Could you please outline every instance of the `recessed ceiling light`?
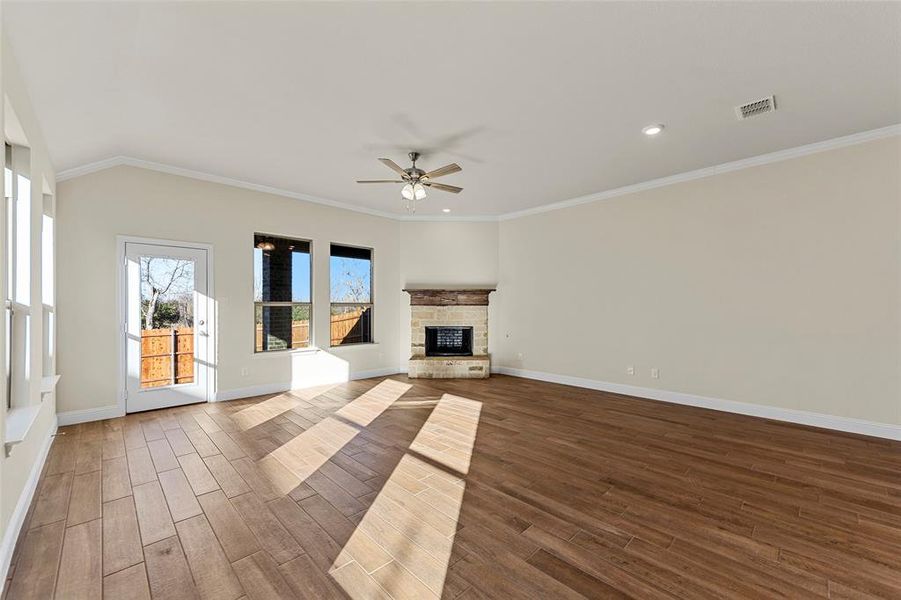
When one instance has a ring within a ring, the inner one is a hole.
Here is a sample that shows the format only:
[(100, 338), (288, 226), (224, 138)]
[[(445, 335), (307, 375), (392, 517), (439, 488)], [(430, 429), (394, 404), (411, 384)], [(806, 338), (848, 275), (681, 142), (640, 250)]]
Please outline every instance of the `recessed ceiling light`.
[(442, 208), (442, 212), (446, 213), (450, 213), (451, 211), (452, 210), (448, 208), (444, 208), (443, 210)]
[(657, 135), (662, 132), (664, 128), (664, 124), (654, 124), (644, 127), (642, 130), (643, 133), (648, 136), (653, 136)]

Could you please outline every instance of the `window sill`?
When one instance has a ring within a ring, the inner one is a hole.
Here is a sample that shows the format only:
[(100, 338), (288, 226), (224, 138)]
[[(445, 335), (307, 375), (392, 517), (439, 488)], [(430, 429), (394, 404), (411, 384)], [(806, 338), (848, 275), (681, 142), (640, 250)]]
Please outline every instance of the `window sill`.
[(360, 348), (368, 348), (377, 347), (381, 344), (377, 342), (361, 342), (359, 343), (347, 344), (334, 346), (330, 346), (329, 349), (330, 352), (343, 349)]
[(5, 421), (5, 457), (9, 456), (13, 446), (20, 443), (26, 438), (28, 433), (33, 425), (42, 407), (42, 403), (19, 407), (14, 407), (8, 410)]
[(289, 357), (297, 355), (301, 355), (314, 354), (320, 351), (319, 347), (311, 346), (311, 347), (288, 350), (282, 350), (262, 352), (254, 352), (253, 357), (255, 359), (262, 359), (284, 357)]
[(41, 395), (53, 392), (59, 379), (60, 379), (60, 375), (50, 375), (42, 378), (40, 391)]

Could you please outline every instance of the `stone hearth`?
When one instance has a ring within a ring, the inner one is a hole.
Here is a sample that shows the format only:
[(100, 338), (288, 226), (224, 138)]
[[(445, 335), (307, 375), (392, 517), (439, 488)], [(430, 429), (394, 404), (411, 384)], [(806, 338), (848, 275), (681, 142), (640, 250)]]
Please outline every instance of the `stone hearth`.
[[(488, 353), (488, 295), (495, 289), (481, 288), (447, 289), (443, 288), (403, 289), (411, 295), (411, 356), (408, 367), (408, 375), (412, 378), (487, 378), (490, 374), (490, 359)], [(472, 355), (448, 356), (426, 356), (426, 327), (447, 327), (452, 326), (472, 327)]]

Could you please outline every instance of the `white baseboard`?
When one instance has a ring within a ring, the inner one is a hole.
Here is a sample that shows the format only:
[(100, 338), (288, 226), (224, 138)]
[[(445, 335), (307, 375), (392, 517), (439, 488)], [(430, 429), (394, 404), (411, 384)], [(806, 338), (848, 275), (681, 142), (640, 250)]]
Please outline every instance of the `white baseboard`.
[(18, 537), (25, 520), (29, 507), (35, 494), (42, 470), (49, 452), (57, 426), (53, 426), (49, 431), (32, 467), (31, 471), (12, 514), (6, 527), (0, 547), (0, 595), (2, 597), (7, 574)]
[[(281, 393), (292, 389), (292, 384), (288, 382), (272, 383), (220, 391), (217, 392), (211, 401), (216, 402), (226, 401), (263, 395)], [(64, 412), (57, 415), (59, 425), (63, 426), (86, 422), (102, 420), (124, 416), (118, 406), (112, 405), (104, 407)], [(384, 368), (355, 372), (350, 374), (350, 380), (354, 380), (393, 375), (401, 372), (395, 367)]]
[[(740, 414), (901, 441), (901, 425), (896, 425), (798, 410), (707, 397), (691, 394), (529, 370), (492, 365), (491, 372), (513, 376), (632, 396), (666, 402)], [(293, 387), (290, 382), (257, 385), (217, 392), (213, 401), (219, 402), (289, 391)], [(116, 405), (98, 408), (58, 413), (58, 424), (62, 426), (123, 416)], [(359, 371), (351, 374), (349, 378), (353, 380), (387, 376), (406, 373), (406, 369), (402, 366)]]
[(102, 420), (124, 416), (119, 406), (115, 405), (103, 407), (63, 412), (57, 414), (58, 426), (64, 426), (87, 422)]
[[(241, 388), (220, 391), (216, 393), (213, 401), (218, 402), (246, 398), (263, 395), (280, 393), (295, 389), (291, 382), (287, 382), (263, 384)], [(393, 375), (400, 372), (397, 367), (389, 367), (387, 368), (376, 369), (354, 372), (349, 375), (349, 380), (354, 380)]]
[(660, 401), (758, 417), (858, 434), (894, 440), (901, 440), (901, 425), (896, 425), (798, 410), (727, 400), (665, 390), (635, 386), (543, 372), (501, 366), (492, 368), (492, 372), (507, 375), (644, 398)]
[(390, 367), (388, 368), (375, 369), (355, 372), (350, 375), (350, 380), (355, 380), (394, 375), (399, 374), (403, 371), (396, 367)]

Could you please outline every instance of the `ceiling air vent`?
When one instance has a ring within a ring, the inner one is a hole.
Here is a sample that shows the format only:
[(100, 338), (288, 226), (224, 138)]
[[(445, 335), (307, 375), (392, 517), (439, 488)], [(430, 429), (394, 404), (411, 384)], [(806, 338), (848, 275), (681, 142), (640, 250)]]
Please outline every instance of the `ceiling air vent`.
[(771, 96), (752, 101), (736, 107), (735, 111), (739, 120), (744, 120), (754, 116), (774, 111), (776, 109), (774, 96)]

